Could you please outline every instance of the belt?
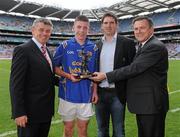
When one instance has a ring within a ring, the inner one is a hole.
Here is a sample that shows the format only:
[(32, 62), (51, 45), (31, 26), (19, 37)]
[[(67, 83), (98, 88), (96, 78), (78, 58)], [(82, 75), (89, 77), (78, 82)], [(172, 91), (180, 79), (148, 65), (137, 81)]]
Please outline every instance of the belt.
[(99, 90), (111, 91), (115, 91), (115, 88), (103, 87), (98, 87)]

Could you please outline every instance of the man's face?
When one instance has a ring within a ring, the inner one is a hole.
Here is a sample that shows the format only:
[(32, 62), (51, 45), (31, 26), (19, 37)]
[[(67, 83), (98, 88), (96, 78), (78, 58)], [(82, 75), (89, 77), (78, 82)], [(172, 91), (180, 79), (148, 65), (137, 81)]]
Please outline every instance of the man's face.
[(32, 34), (35, 39), (42, 44), (45, 44), (49, 39), (52, 31), (52, 27), (50, 25), (46, 25), (43, 23), (40, 22), (38, 23), (34, 26), (32, 28)]
[(135, 37), (138, 41), (142, 43), (143, 42), (144, 42), (152, 35), (154, 31), (153, 27), (150, 27), (150, 26), (147, 20), (143, 19), (145, 20), (141, 20), (137, 21), (133, 24), (133, 28)]
[(105, 17), (102, 23), (101, 28), (104, 34), (105, 35), (110, 36), (114, 36), (115, 32), (116, 34), (117, 29), (117, 25), (113, 17), (107, 17), (109, 16)]
[(85, 41), (86, 38), (88, 33), (89, 27), (89, 23), (84, 21), (76, 21), (74, 24), (73, 29), (75, 33), (75, 37), (77, 40), (78, 41)]

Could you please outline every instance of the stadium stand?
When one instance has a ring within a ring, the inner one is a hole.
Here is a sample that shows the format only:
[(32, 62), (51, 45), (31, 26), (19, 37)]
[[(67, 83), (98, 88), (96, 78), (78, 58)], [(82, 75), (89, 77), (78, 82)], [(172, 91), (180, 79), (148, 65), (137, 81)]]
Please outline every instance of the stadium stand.
[(12, 57), (12, 53), (14, 48), (14, 45), (6, 44), (0, 44), (0, 58), (4, 58), (3, 59), (7, 58), (11, 58)]
[[(15, 16), (4, 14), (0, 14), (0, 21), (1, 19), (0, 25), (0, 29), (7, 30), (22, 31), (26, 31), (30, 32), (31, 26), (34, 19), (35, 18), (29, 18), (25, 17)], [(63, 21), (53, 21), (54, 28), (53, 33), (58, 34), (73, 34), (72, 28), (73, 24), (73, 22)], [(91, 22), (90, 34), (95, 34), (100, 33), (100, 23), (96, 21), (95, 22)]]
[[(150, 19), (151, 17), (154, 23), (156, 29), (157, 28), (169, 26), (180, 25), (180, 9), (174, 9), (169, 11), (158, 13), (149, 14), (148, 17), (149, 15)], [(121, 32), (125, 32), (132, 31), (132, 26), (131, 28), (132, 24), (131, 25), (133, 18), (129, 18), (129, 19), (120, 20), (119, 27)]]
[(180, 56), (180, 43), (167, 43), (167, 47), (169, 55), (169, 58), (176, 58), (180, 57), (179, 54)]
[(1, 14), (0, 17), (1, 22), (0, 23), (0, 29), (8, 30), (12, 30), (17, 31), (15, 30), (24, 31), (30, 31), (30, 27), (32, 23), (32, 19), (25, 17), (21, 17), (4, 14)]
[[(0, 21), (1, 19), (0, 26), (0, 58), (5, 57), (11, 57), (12, 52), (14, 47), (15, 46), (27, 41), (31, 37), (31, 33), (30, 31), (32, 23), (34, 19), (35, 18), (16, 16), (5, 14), (0, 14)], [(161, 40), (165, 43), (167, 43), (167, 47), (169, 51), (169, 56), (170, 58), (174, 58), (179, 57), (180, 37), (180, 9), (174, 9), (169, 11), (158, 13), (154, 13), (147, 16), (151, 17), (153, 19), (155, 26), (155, 35)], [(49, 41), (49, 43), (51, 47), (51, 51), (53, 52), (58, 43), (69, 38), (73, 36), (72, 25), (73, 27), (73, 22), (67, 21), (53, 21), (54, 27), (53, 33), (51, 38)], [(120, 33), (129, 37), (134, 38), (131, 25), (133, 18), (126, 18), (128, 19), (119, 20), (119, 33)], [(90, 23), (90, 27), (89, 36), (92, 40), (97, 40), (102, 36), (100, 26), (101, 25), (100, 21), (94, 21)]]

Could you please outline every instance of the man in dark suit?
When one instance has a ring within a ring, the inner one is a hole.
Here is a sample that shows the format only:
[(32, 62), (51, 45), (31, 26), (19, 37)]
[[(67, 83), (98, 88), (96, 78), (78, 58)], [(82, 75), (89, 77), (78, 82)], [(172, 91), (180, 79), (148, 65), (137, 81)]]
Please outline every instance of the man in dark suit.
[(51, 119), (54, 114), (54, 97), (55, 93), (54, 86), (55, 83), (53, 66), (52, 59), (51, 55), (46, 46), (46, 43), (50, 37), (53, 27), (52, 23), (49, 20), (42, 18), (36, 19), (33, 23), (32, 28), (32, 32), (33, 38), (26, 43), (23, 44), (16, 47), (14, 50), (11, 69), (10, 80), (10, 92), (12, 108), (12, 117), (15, 121), (17, 126), (18, 133), (18, 137), (47, 137), (51, 123)]
[(95, 73), (96, 77), (91, 78), (96, 81), (100, 81), (106, 78), (110, 83), (125, 79), (128, 79), (127, 88), (127, 102), (129, 111), (136, 114), (137, 125), (138, 127), (138, 137), (165, 137), (165, 120), (166, 114), (169, 108), (169, 102), (167, 88), (167, 83), (168, 61), (168, 53), (165, 45), (154, 36), (153, 35), (154, 30), (153, 27), (153, 22), (147, 17), (141, 16), (143, 17), (138, 17), (133, 20), (133, 24), (134, 34), (137, 40), (142, 47), (137, 52), (133, 61), (130, 65), (115, 70), (107, 73), (106, 74), (101, 72)]
[[(98, 94), (99, 100), (95, 107), (97, 123), (98, 125), (98, 137), (109, 137), (109, 130), (110, 116), (112, 120), (113, 132), (113, 137), (125, 137), (124, 126), (125, 105), (126, 99), (125, 93), (126, 87), (126, 80), (117, 81), (114, 83), (109, 83), (106, 79), (99, 84), (98, 89)], [(123, 36), (117, 34), (118, 25), (118, 21), (116, 16), (114, 14), (110, 13), (105, 13), (102, 18), (101, 23), (101, 27), (104, 34), (104, 35), (101, 40), (97, 43), (98, 48), (100, 49), (99, 66), (99, 71), (102, 72), (108, 72), (122, 67), (130, 64), (132, 61), (135, 54), (135, 45), (134, 40), (129, 39)]]

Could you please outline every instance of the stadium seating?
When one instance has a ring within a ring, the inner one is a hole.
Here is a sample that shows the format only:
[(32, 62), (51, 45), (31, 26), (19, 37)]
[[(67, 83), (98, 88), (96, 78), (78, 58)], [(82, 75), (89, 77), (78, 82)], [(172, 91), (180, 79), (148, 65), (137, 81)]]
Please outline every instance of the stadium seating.
[[(11, 57), (14, 46), (18, 45), (21, 43), (25, 42), (31, 37), (31, 33), (30, 31), (34, 18), (24, 17), (5, 14), (0, 14), (0, 59), (2, 55), (3, 56), (6, 56)], [(157, 13), (153, 13), (147, 16), (151, 17), (155, 25), (155, 28), (163, 28), (169, 26), (176, 26), (180, 25), (180, 9), (175, 9), (165, 12)], [(53, 30), (53, 34), (50, 40), (49, 39), (49, 44), (52, 45), (51, 50), (52, 53), (56, 47), (52, 47), (57, 45), (58, 43), (65, 39), (67, 39), (73, 35), (72, 26), (73, 28), (73, 22), (69, 21), (53, 21), (54, 28)], [(180, 52), (180, 46), (179, 42), (167, 41), (174, 38), (179, 39), (180, 35), (179, 31), (170, 34), (171, 30), (166, 30), (166, 32), (166, 34), (164, 30), (162, 30), (158, 33), (157, 37), (161, 40), (164, 40), (167, 45), (167, 46), (169, 53), (169, 57), (176, 57)], [(101, 34), (101, 22), (99, 21), (94, 21), (90, 22), (90, 28), (89, 33), (92, 40), (97, 40), (100, 35), (97, 36), (97, 34)], [(118, 32), (127, 33), (125, 32), (132, 32), (132, 22), (133, 18), (126, 18), (128, 19), (119, 20), (119, 28)], [(131, 33), (130, 36), (133, 37)], [(167, 31), (169, 32), (168, 34)]]

